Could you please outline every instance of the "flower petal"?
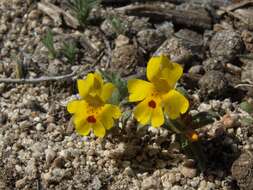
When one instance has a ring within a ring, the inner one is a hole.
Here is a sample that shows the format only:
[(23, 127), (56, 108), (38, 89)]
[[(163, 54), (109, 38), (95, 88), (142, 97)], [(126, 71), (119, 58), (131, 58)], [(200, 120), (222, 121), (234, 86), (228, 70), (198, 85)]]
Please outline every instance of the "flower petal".
[(103, 80), (100, 74), (96, 72), (93, 74), (94, 80), (93, 78), (92, 93), (94, 93), (94, 95), (99, 94), (100, 94), (103, 86)]
[(175, 85), (178, 79), (182, 76), (183, 72), (183, 68), (178, 64), (170, 61), (167, 56), (163, 55), (160, 56), (152, 57), (148, 63), (147, 68), (147, 77), (149, 81), (153, 81), (159, 79), (166, 79), (168, 82), (170, 86), (170, 88), (173, 88)]
[(161, 71), (161, 78), (166, 79), (168, 82), (171, 88), (175, 88), (174, 87), (176, 83), (182, 75), (183, 74), (183, 70), (182, 66), (176, 63), (175, 63), (170, 62), (165, 65), (163, 65), (163, 67)]
[(86, 112), (87, 104), (84, 100), (73, 100), (71, 101), (67, 104), (67, 108), (68, 112), (72, 114), (75, 113), (84, 113)]
[(174, 119), (178, 118), (179, 116), (187, 111), (189, 106), (189, 102), (182, 94), (175, 90), (171, 90), (168, 94), (165, 95), (164, 100), (165, 108), (165, 112), (168, 114), (169, 118)]
[(118, 119), (121, 115), (121, 111), (119, 107), (115, 105), (110, 104), (106, 104), (104, 107), (102, 112), (108, 116), (111, 115), (111, 117), (115, 118), (113, 119)]
[(105, 103), (110, 97), (111, 99), (112, 94), (115, 89), (115, 86), (111, 83), (105, 83), (107, 84), (103, 85), (101, 96), (102, 99)]
[(89, 92), (92, 86), (93, 86), (94, 80), (94, 74), (91, 73), (87, 75), (86, 79), (77, 80), (77, 85), (79, 93), (79, 95), (83, 98), (85, 98)]
[(158, 73), (159, 73), (161, 68), (161, 64), (168, 61), (168, 58), (166, 56), (160, 55), (162, 56), (157, 56), (151, 57), (151, 58), (148, 63), (147, 66), (147, 77), (149, 81), (153, 81), (154, 77), (155, 79)]
[(78, 79), (77, 83), (79, 94), (82, 98), (84, 98), (89, 94), (93, 96), (94, 96), (101, 93), (102, 88), (103, 84), (103, 81), (101, 75), (98, 73), (89, 73), (85, 79), (79, 80)]
[(143, 125), (145, 125), (149, 123), (150, 121), (151, 116), (152, 112), (151, 108), (148, 107), (148, 103), (149, 99), (145, 99), (145, 100), (139, 103), (136, 107), (134, 111), (134, 116), (137, 120), (137, 121)]
[(105, 136), (105, 132), (106, 132), (104, 127), (101, 122), (97, 121), (96, 123), (92, 124), (93, 131), (95, 135), (95, 136), (100, 137), (104, 137)]
[(163, 112), (162, 107), (158, 106), (158, 107), (154, 109), (151, 117), (151, 123), (153, 127), (159, 127), (164, 124), (164, 116)]
[(87, 122), (86, 121), (85, 117), (81, 115), (75, 115), (73, 119), (73, 120), (75, 127), (77, 133), (84, 136), (88, 135), (90, 132), (91, 127), (89, 123)]
[(128, 90), (130, 95), (129, 96), (129, 102), (133, 102), (140, 101), (144, 99), (152, 93), (153, 89), (153, 87), (152, 83), (143, 80), (137, 79), (130, 79), (128, 82)]
[(120, 118), (121, 112), (118, 106), (113, 105), (109, 104), (106, 104), (103, 109), (100, 115), (99, 116), (100, 119), (103, 125), (107, 130), (112, 128), (114, 123), (113, 118), (116, 119)]

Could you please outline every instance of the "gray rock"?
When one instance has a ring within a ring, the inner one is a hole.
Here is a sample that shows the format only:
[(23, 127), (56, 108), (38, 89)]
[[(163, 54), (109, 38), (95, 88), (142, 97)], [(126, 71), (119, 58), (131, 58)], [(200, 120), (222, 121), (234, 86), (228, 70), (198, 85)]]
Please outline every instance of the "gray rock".
[(155, 55), (157, 55), (164, 54), (168, 56), (174, 61), (180, 62), (181, 63), (185, 63), (189, 61), (193, 56), (202, 57), (203, 57), (202, 49), (203, 45), (203, 36), (193, 31), (185, 29), (183, 29), (176, 33), (175, 33), (174, 37), (170, 37), (158, 48), (154, 54)]
[(215, 58), (208, 58), (210, 59), (205, 59), (207, 60), (203, 61), (203, 67), (206, 72), (207, 72), (212, 70), (223, 71), (225, 66), (224, 63), (223, 63)]
[(166, 36), (166, 38), (167, 38), (171, 37), (174, 32), (174, 26), (172, 22), (168, 22), (166, 21), (160, 24), (156, 24), (155, 26), (158, 32), (160, 32)]
[(244, 62), (244, 66), (242, 67), (241, 80), (243, 82), (248, 82), (252, 83), (253, 81), (253, 63), (252, 59), (241, 59), (243, 60), (240, 60)]
[(37, 171), (36, 162), (34, 158), (30, 159), (32, 160), (29, 160), (25, 169), (25, 172), (29, 180), (35, 179), (37, 176)]
[(147, 52), (151, 52), (155, 50), (166, 40), (166, 36), (164, 34), (157, 30), (153, 29), (147, 29), (139, 31), (137, 35), (137, 39), (138, 41), (141, 45)]
[(243, 153), (242, 153), (238, 159), (233, 162), (231, 170), (232, 174), (232, 175), (236, 180), (241, 190), (253, 190), (253, 179), (252, 181), (253, 175), (253, 153), (248, 151)]
[(45, 152), (46, 157), (46, 161), (47, 165), (50, 165), (56, 156), (55, 150), (54, 152), (52, 149), (46, 149)]
[(210, 51), (212, 56), (219, 60), (227, 61), (233, 61), (237, 54), (239, 54), (243, 49), (243, 42), (239, 33), (236, 32), (231, 30), (224, 30), (216, 33), (213, 37), (210, 43)]
[(95, 176), (93, 179), (91, 184), (89, 185), (88, 190), (100, 190), (102, 188), (102, 184), (99, 178), (97, 177), (99, 176)]
[(189, 70), (188, 72), (191, 74), (203, 74), (204, 72), (203, 66), (201, 65), (194, 65), (196, 66), (192, 66)]
[(199, 83), (198, 82), (201, 92), (201, 94), (205, 97), (218, 97), (224, 94), (228, 88), (228, 82), (223, 73), (218, 71), (210, 71), (208, 72), (200, 78)]

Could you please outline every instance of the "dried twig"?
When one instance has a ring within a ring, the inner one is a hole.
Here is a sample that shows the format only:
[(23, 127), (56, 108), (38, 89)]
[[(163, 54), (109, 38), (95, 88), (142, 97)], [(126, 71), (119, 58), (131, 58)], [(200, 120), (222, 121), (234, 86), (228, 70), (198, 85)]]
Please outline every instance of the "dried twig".
[(53, 4), (46, 2), (42, 3), (41, 1), (39, 4), (38, 2), (38, 9), (45, 13), (46, 14), (51, 18), (55, 21), (54, 22), (58, 24), (58, 25), (62, 25), (62, 17), (67, 25), (71, 27), (76, 29), (79, 25), (78, 20), (67, 12), (59, 7), (58, 7)]
[(141, 5), (130, 5), (115, 9), (118, 11), (129, 15), (140, 16), (145, 16), (149, 17), (154, 20), (158, 21), (171, 20), (174, 24), (183, 25), (187, 27), (193, 27), (201, 29), (211, 29), (212, 27), (212, 19), (208, 14), (204, 14), (200, 12), (196, 11), (180, 10), (171, 10), (166, 8), (160, 7), (156, 7), (153, 5), (148, 5), (145, 4)]
[[(45, 82), (51, 81), (49, 82), (58, 81), (64, 81), (69, 79), (79, 74), (78, 70), (80, 69), (77, 69), (72, 72), (72, 73), (64, 75), (56, 76), (49, 77), (45, 76), (39, 78), (29, 79), (18, 79), (4, 78), (0, 79), (0, 83), (14, 83), (18, 84), (29, 83), (31, 84)], [(87, 66), (83, 69), (87, 72), (91, 71), (90, 70), (86, 68), (89, 66)], [(83, 70), (82, 68), (80, 72), (84, 71)]]
[[(137, 2), (147, 2), (162, 1), (160, 0), (102, 0), (102, 4), (109, 5), (127, 4), (129, 4)], [(163, 2), (167, 2), (175, 4), (179, 4), (184, 3), (188, 0), (163, 0)]]

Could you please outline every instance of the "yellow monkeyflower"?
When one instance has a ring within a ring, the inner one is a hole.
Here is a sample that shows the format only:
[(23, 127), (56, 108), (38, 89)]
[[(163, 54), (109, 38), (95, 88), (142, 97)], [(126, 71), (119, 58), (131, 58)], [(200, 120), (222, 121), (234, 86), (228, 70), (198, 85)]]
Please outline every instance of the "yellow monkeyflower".
[(107, 103), (108, 99), (112, 96), (113, 91), (115, 88), (112, 83), (104, 83), (101, 76), (97, 73), (91, 73), (87, 75), (86, 79), (77, 81), (79, 94), (81, 98), (80, 100), (74, 100), (68, 103), (67, 107), (68, 113), (74, 114), (73, 119), (76, 131), (81, 135), (88, 135), (92, 129), (95, 135), (99, 137), (104, 137), (106, 131), (112, 128), (114, 124), (114, 120), (119, 118), (121, 114), (120, 108), (118, 106)]
[(164, 124), (164, 111), (171, 119), (175, 119), (188, 110), (189, 104), (188, 100), (179, 92), (174, 89), (177, 81), (183, 73), (183, 69), (179, 64), (171, 62), (166, 56), (160, 55), (162, 56), (152, 57), (148, 63), (147, 68), (147, 78), (150, 82), (138, 79), (132, 79), (128, 81), (129, 101), (132, 102), (137, 102), (141, 101), (136, 107), (134, 111), (134, 115), (138, 122), (145, 125), (151, 122), (152, 127), (159, 127)]

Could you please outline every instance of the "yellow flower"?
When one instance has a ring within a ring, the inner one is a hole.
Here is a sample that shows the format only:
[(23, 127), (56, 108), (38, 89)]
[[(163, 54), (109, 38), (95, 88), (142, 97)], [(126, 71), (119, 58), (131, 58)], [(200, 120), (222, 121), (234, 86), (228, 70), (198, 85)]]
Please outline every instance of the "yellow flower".
[(104, 83), (104, 82), (100, 74), (98, 73), (89, 73), (85, 79), (78, 80), (77, 83), (79, 94), (82, 100), (83, 99), (84, 99), (92, 101), (102, 101), (99, 103), (104, 103), (108, 101), (112, 94), (115, 89), (114, 85), (111, 83)]
[(106, 103), (111, 96), (115, 88), (112, 83), (104, 83), (101, 76), (97, 73), (87, 75), (86, 79), (77, 81), (78, 86), (79, 94), (81, 98), (80, 100), (74, 100), (68, 103), (67, 108), (69, 113), (74, 114), (73, 119), (76, 131), (81, 135), (88, 135), (92, 128), (95, 135), (99, 137), (104, 137), (106, 131), (112, 128), (114, 124), (114, 119), (119, 119), (121, 112), (118, 106)]
[(188, 100), (179, 92), (174, 89), (177, 81), (181, 76), (183, 72), (182, 68), (179, 64), (171, 62), (167, 57), (162, 55), (163, 56), (152, 57), (148, 63), (147, 68), (147, 77), (150, 82), (138, 79), (132, 79), (128, 81), (128, 90), (130, 94), (129, 99), (130, 102), (136, 102), (141, 101), (136, 107), (134, 111), (134, 115), (138, 122), (145, 125), (151, 122), (152, 127), (159, 127), (164, 124), (164, 112), (172, 119), (176, 119), (182, 114), (186, 112), (189, 106)]

